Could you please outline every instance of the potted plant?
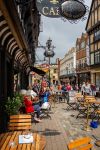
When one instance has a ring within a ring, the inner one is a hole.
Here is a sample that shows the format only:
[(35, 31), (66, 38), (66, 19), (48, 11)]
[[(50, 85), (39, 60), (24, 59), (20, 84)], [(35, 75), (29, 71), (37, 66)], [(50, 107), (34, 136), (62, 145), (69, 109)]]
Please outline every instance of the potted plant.
[(14, 97), (10, 98), (9, 96), (8, 98), (5, 105), (5, 111), (6, 111), (8, 115), (16, 115), (20, 113), (19, 110), (20, 108), (23, 104), (23, 97), (19, 94), (15, 94)]

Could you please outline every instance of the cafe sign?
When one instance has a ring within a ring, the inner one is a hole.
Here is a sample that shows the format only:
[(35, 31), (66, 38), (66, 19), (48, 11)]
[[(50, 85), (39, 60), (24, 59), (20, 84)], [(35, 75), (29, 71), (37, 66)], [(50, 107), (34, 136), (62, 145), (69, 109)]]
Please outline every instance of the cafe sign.
[(69, 20), (76, 20), (81, 18), (85, 15), (87, 10), (86, 11), (86, 7), (82, 1), (83, 0), (37, 0), (36, 2), (37, 8), (41, 14), (45, 16), (54, 18), (63, 17)]
[(56, 18), (61, 17), (59, 12), (60, 8), (59, 0), (37, 0), (36, 2), (37, 8), (42, 15), (49, 17)]

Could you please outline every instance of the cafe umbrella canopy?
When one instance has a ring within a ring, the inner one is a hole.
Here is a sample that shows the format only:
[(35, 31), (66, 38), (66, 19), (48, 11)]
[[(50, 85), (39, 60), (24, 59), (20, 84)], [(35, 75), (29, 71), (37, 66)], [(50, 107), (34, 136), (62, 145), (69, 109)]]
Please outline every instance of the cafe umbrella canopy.
[(36, 4), (37, 6), (37, 8), (41, 14), (47, 17), (56, 18), (64, 18), (64, 20), (66, 19), (72, 23), (77, 23), (77, 21), (82, 20), (82, 21), (86, 19), (87, 12), (89, 12), (89, 10), (88, 6), (85, 5), (83, 0), (37, 0)]

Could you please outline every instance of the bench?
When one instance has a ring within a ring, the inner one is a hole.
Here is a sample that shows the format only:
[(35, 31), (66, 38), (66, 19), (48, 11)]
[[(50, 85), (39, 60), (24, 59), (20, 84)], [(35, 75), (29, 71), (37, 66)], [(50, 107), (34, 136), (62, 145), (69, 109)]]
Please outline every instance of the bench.
[(91, 139), (88, 137), (83, 137), (79, 139), (77, 139), (73, 141), (68, 144), (68, 150), (75, 150), (73, 149), (78, 150), (91, 150), (93, 146), (91, 143)]
[(10, 116), (9, 124), (8, 125), (8, 129), (12, 131), (17, 130), (30, 130), (32, 126), (31, 121), (31, 115), (24, 114), (26, 115), (23, 114), (21, 115), (14, 115)]

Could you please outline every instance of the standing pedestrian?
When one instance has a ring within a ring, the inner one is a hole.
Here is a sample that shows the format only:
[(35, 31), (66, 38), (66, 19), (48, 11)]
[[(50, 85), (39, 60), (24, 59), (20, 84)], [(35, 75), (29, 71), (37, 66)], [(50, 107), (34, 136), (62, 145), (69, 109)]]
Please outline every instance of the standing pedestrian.
[(81, 87), (81, 91), (82, 95), (84, 95), (85, 89), (85, 83), (84, 81)]
[(96, 96), (96, 87), (94, 83), (92, 83), (91, 86), (92, 95), (95, 96)]
[(87, 95), (91, 95), (91, 87), (89, 83), (87, 81), (84, 87), (84, 94)]

